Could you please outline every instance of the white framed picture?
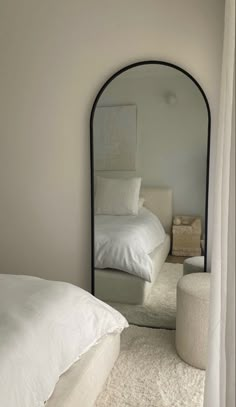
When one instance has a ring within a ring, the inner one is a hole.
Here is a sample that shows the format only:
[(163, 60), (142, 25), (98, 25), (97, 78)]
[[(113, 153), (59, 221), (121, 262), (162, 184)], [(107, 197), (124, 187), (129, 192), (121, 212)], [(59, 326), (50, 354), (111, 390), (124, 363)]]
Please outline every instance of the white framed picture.
[(127, 171), (136, 169), (137, 141), (137, 134), (136, 130), (137, 124), (137, 110), (136, 105), (119, 105), (121, 106), (101, 107), (97, 107), (94, 119), (94, 162), (96, 171)]

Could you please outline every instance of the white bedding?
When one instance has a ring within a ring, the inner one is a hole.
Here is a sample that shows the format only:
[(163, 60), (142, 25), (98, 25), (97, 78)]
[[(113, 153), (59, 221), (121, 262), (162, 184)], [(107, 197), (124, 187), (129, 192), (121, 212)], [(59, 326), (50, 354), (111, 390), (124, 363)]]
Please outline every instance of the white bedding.
[(83, 354), (108, 334), (120, 332), (128, 325), (124, 317), (113, 309), (78, 287), (65, 283), (48, 281), (34, 277), (6, 275), (0, 274), (0, 407), (42, 407), (52, 393), (60, 375), (68, 369)]
[(95, 216), (95, 265), (96, 269), (101, 269), (108, 268), (121, 270), (137, 276), (147, 281), (152, 282), (153, 264), (149, 255), (152, 251), (164, 242), (166, 234), (162, 225), (158, 218), (146, 208), (141, 208), (137, 216), (117, 216), (101, 215)]

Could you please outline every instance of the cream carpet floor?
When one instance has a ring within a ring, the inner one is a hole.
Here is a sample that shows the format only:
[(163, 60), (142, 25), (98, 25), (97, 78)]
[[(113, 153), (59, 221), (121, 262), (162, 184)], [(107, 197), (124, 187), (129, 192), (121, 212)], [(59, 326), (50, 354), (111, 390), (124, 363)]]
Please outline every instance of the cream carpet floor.
[(153, 285), (151, 293), (143, 305), (137, 305), (110, 303), (110, 304), (124, 315), (130, 324), (149, 327), (154, 327), (171, 329), (175, 329), (176, 311), (176, 288), (178, 280), (183, 276), (183, 265), (179, 264), (165, 263), (156, 280)]
[(203, 402), (204, 383), (205, 377), (205, 371), (194, 368), (184, 363), (178, 356), (175, 349), (175, 331), (171, 330), (153, 329), (134, 326), (131, 326), (122, 333), (121, 344), (121, 351), (118, 359), (106, 383), (102, 392), (99, 396), (96, 403), (96, 407), (203, 407)]

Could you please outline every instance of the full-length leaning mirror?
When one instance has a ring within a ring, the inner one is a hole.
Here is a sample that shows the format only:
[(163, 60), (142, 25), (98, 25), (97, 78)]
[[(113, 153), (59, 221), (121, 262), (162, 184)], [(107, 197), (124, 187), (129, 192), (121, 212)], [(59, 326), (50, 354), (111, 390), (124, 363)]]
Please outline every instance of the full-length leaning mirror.
[(191, 262), (195, 257), (205, 268), (207, 243), (207, 210), (210, 122), (209, 106), (205, 95), (197, 81), (181, 68), (165, 62), (145, 61), (124, 68), (107, 81), (96, 98), (91, 115), (92, 216), (92, 232), (93, 268), (92, 272), (93, 292), (95, 296), (110, 304), (124, 314), (130, 323), (145, 326), (175, 328), (176, 302), (176, 286), (186, 267), (191, 267)]

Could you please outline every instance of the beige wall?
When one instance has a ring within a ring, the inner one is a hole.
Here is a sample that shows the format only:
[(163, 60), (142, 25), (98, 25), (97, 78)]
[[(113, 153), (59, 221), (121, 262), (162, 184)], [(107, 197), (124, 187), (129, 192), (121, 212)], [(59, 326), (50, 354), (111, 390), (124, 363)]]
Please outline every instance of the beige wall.
[(74, 0), (0, 0), (0, 91), (0, 272), (30, 274), (55, 279), (61, 279), (79, 284), (88, 290), (90, 286), (90, 203), (89, 158), (89, 118), (91, 105), (98, 89), (110, 74), (126, 64), (143, 59), (163, 59), (180, 65), (193, 74), (205, 90), (210, 102), (213, 118), (213, 139), (216, 127), (221, 59), (223, 13), (223, 0), (144, 0), (88, 0), (84, 1)]

